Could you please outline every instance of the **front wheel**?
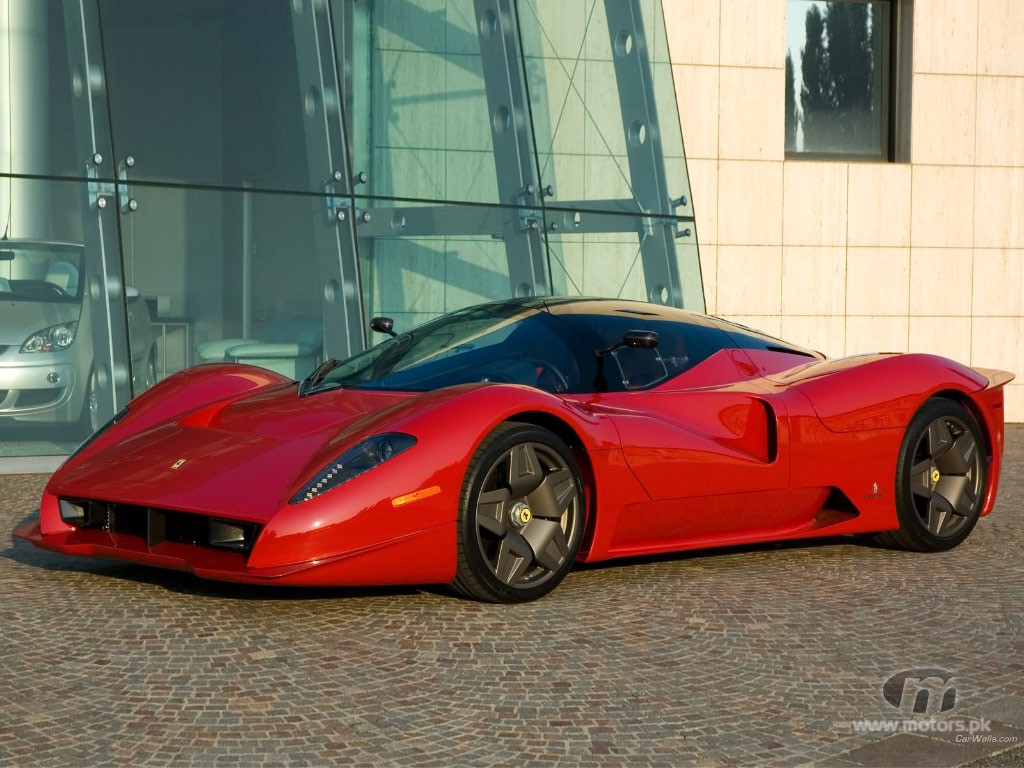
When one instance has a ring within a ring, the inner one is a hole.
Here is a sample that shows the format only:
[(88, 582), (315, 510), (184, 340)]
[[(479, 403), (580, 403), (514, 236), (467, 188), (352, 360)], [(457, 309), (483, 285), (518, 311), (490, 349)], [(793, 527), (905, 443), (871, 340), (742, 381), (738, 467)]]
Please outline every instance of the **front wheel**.
[(902, 442), (896, 473), (896, 503), (900, 528), (896, 531), (879, 534), (879, 541), (884, 544), (914, 551), (935, 552), (951, 549), (966, 539), (977, 522), (988, 489), (988, 449), (982, 430), (971, 413), (959, 403), (943, 399), (934, 399), (927, 402), (914, 416)]
[(564, 578), (573, 565), (582, 540), (584, 523), (584, 492), (579, 467), (569, 447), (549, 430), (522, 424), (504, 424), (485, 439), (470, 462), (461, 495), (458, 523), (458, 569), (453, 586), (465, 595), (485, 601), (512, 603), (534, 600), (548, 593)]
[(86, 389), (82, 409), (77, 428), (80, 437), (87, 438), (103, 425), (103, 421), (101, 417), (95, 370), (91, 370), (86, 381)]

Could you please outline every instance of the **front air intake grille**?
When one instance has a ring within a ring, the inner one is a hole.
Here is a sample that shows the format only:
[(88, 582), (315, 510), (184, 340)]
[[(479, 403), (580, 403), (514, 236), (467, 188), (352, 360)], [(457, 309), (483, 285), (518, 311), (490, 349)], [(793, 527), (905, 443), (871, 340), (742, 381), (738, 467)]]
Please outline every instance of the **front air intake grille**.
[(57, 389), (50, 388), (48, 389), (31, 389), (21, 390), (18, 396), (17, 405), (18, 408), (25, 408), (40, 407), (59, 400), (63, 395), (65, 391), (63, 388)]
[(60, 499), (61, 519), (81, 530), (102, 530), (109, 533), (136, 536), (145, 540), (148, 547), (152, 548), (165, 542), (249, 553), (261, 527), (254, 523), (178, 511), (81, 499)]

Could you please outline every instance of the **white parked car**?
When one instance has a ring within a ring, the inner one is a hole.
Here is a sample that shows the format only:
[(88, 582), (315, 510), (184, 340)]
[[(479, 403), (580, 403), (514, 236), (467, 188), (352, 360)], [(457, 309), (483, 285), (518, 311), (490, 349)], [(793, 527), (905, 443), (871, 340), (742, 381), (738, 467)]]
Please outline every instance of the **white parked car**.
[[(31, 425), (78, 424), (81, 434), (89, 434), (102, 424), (95, 389), (91, 302), (83, 301), (83, 248), (80, 244), (31, 240), (0, 240), (0, 425)], [(133, 287), (125, 289), (135, 395), (156, 382), (155, 345), (147, 306)]]

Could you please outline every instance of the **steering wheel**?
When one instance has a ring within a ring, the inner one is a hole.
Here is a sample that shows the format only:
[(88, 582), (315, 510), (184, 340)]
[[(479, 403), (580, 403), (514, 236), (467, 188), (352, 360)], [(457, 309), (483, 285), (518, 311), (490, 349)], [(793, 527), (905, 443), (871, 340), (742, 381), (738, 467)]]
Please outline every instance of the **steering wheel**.
[(46, 287), (46, 289), (60, 297), (66, 297), (70, 295), (61, 287), (53, 283), (43, 281), (42, 285)]
[(527, 360), (527, 362), (534, 366), (537, 372), (537, 387), (545, 391), (556, 393), (563, 393), (569, 391), (569, 384), (567, 379), (563, 373), (557, 368), (549, 363), (537, 360)]

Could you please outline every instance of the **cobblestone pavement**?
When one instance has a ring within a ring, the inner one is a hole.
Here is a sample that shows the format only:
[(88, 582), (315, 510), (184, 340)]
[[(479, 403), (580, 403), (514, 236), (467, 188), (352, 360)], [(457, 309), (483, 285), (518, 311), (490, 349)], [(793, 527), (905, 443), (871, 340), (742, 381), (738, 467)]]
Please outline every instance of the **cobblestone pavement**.
[[(1024, 427), (1011, 427), (1004, 482), (997, 508), (959, 549), (940, 555), (910, 555), (846, 541), (727, 550), (577, 569), (549, 598), (523, 606), (491, 606), (458, 599), (438, 590), (275, 590), (204, 582), (189, 576), (100, 560), (63, 557), (10, 541), (10, 530), (30, 515), (45, 478), (35, 475), (0, 479), (0, 765), (325, 765), (352, 762), (429, 765), (699, 764), (704, 765), (917, 765), (1000, 764), (1001, 749), (1008, 764), (1020, 764), (1024, 713)], [(883, 681), (901, 670), (946, 669), (956, 676), (957, 706), (944, 722), (992, 721), (989, 741), (960, 743), (955, 733), (857, 733), (855, 721), (897, 722), (903, 717), (882, 698)]]

